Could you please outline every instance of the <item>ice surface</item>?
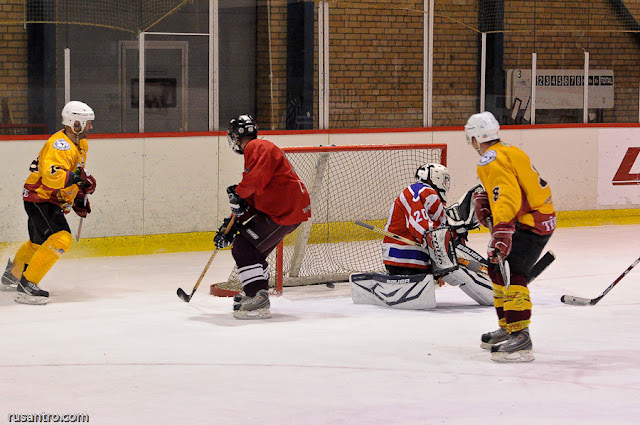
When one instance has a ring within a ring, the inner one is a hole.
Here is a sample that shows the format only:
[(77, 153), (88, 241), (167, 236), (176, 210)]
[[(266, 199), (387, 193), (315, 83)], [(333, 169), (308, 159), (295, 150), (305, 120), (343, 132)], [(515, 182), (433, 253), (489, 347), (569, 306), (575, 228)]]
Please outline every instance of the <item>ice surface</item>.
[[(0, 292), (0, 423), (10, 423), (10, 414), (89, 414), (90, 424), (422, 424), (638, 424), (640, 420), (640, 269), (633, 269), (597, 306), (575, 307), (560, 303), (561, 294), (595, 298), (640, 255), (640, 225), (558, 229), (548, 245), (558, 258), (531, 286), (534, 306), (531, 329), (536, 361), (526, 364), (498, 364), (491, 361), (489, 353), (479, 347), (481, 333), (497, 328), (493, 308), (478, 306), (456, 287), (442, 287), (435, 292), (439, 307), (432, 311), (404, 311), (352, 304), (347, 284), (285, 289), (284, 297), (272, 298), (272, 319), (265, 321), (238, 321), (231, 317), (231, 299), (208, 296), (208, 284), (225, 279), (233, 266), (229, 251), (220, 251), (191, 303), (182, 302), (175, 293), (180, 286), (189, 294), (209, 257), (210, 252), (85, 259), (59, 261), (40, 285), (52, 293), (48, 306), (16, 305), (12, 293)], [(471, 246), (483, 253), (488, 234), (472, 235)]]

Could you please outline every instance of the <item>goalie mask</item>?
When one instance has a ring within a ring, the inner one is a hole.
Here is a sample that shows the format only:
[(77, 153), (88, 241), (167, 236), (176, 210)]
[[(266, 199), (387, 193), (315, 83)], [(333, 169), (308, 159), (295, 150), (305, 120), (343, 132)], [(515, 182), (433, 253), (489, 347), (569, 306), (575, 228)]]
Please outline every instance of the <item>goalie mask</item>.
[(488, 111), (472, 115), (468, 120), (465, 126), (465, 132), (467, 143), (471, 143), (474, 137), (478, 143), (485, 143), (500, 139), (499, 133), (500, 125), (492, 113)]
[(419, 181), (429, 185), (435, 190), (436, 190), (443, 202), (447, 203), (447, 195), (450, 188), (450, 174), (447, 168), (441, 164), (427, 163), (418, 168), (415, 174), (415, 178)]
[(229, 145), (234, 152), (238, 154), (243, 154), (245, 150), (241, 146), (243, 138), (247, 137), (256, 138), (258, 133), (258, 126), (253, 117), (249, 114), (245, 114), (231, 120), (228, 129), (228, 141)]

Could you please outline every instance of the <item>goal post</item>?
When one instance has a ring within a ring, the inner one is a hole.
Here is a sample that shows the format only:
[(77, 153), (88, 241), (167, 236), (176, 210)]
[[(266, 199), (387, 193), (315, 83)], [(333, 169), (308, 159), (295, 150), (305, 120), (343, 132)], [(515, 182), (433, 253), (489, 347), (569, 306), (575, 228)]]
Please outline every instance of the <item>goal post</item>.
[[(310, 192), (311, 206), (311, 218), (286, 237), (268, 259), (270, 270), (270, 285), (276, 293), (280, 293), (284, 287), (347, 281), (350, 274), (362, 272), (383, 272), (381, 236), (356, 225), (354, 221), (358, 220), (379, 227), (384, 227), (394, 201), (403, 189), (415, 181), (415, 173), (418, 167), (426, 163), (437, 163), (446, 165), (447, 149), (446, 144), (402, 144), (394, 145), (321, 146), (315, 147), (287, 147), (283, 149), (291, 165)], [(213, 286), (238, 291), (242, 290), (235, 269), (227, 281)]]

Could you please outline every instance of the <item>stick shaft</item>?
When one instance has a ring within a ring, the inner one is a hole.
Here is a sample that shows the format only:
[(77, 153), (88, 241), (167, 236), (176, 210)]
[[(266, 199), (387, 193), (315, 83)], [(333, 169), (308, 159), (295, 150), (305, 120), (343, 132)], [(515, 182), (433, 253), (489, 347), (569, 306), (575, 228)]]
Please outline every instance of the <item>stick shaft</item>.
[[(196, 283), (189, 297), (189, 301), (195, 293), (209, 268), (219, 249), (216, 248), (209, 259), (206, 265)], [(224, 231), (225, 235), (229, 233), (235, 222), (236, 217), (233, 215), (227, 226)]]
[[(84, 217), (80, 217), (80, 219), (76, 236), (76, 242), (78, 242), (80, 238), (82, 228)], [(87, 199), (87, 195), (85, 195), (83, 202), (83, 206), (86, 208)]]
[(551, 251), (547, 251), (534, 265), (530, 273), (528, 283), (534, 281), (555, 259), (555, 254)]
[(406, 243), (410, 245), (417, 246), (421, 247), (421, 245), (415, 241), (409, 239), (402, 236), (388, 231), (368, 224), (358, 220), (354, 221), (354, 223), (360, 226), (368, 229), (375, 232), (395, 239), (402, 242)]
[(561, 301), (566, 304), (575, 305), (595, 305), (618, 283), (638, 264), (640, 263), (640, 256), (617, 278), (604, 290), (602, 294), (595, 298), (591, 299), (566, 295), (561, 297)]
[(210, 266), (219, 249), (217, 248), (216, 248), (209, 259), (206, 265), (197, 281), (197, 282), (194, 287), (189, 298), (190, 298), (194, 295)]
[(594, 304), (596, 303), (610, 291), (619, 282), (639, 263), (640, 263), (640, 257), (634, 261), (619, 277), (606, 288), (600, 296), (596, 298)]

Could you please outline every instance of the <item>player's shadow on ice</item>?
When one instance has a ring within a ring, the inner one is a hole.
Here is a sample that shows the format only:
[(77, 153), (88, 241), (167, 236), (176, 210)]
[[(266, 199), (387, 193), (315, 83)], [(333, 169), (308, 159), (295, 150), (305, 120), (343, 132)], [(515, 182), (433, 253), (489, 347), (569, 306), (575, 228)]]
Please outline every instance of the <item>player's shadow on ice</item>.
[(445, 303), (438, 303), (436, 308), (423, 311), (430, 313), (448, 314), (453, 313), (459, 314), (461, 311), (473, 313), (480, 313), (484, 314), (488, 311), (493, 311), (495, 310), (493, 306), (477, 305), (467, 305), (461, 304), (449, 303), (443, 302)]
[(263, 319), (243, 320), (234, 318), (231, 312), (226, 312), (224, 313), (204, 313), (189, 319), (194, 321), (207, 323), (218, 326), (235, 327), (245, 326), (259, 324), (277, 323), (294, 322), (302, 319), (301, 317), (285, 314), (272, 313), (272, 317), (268, 319)]

